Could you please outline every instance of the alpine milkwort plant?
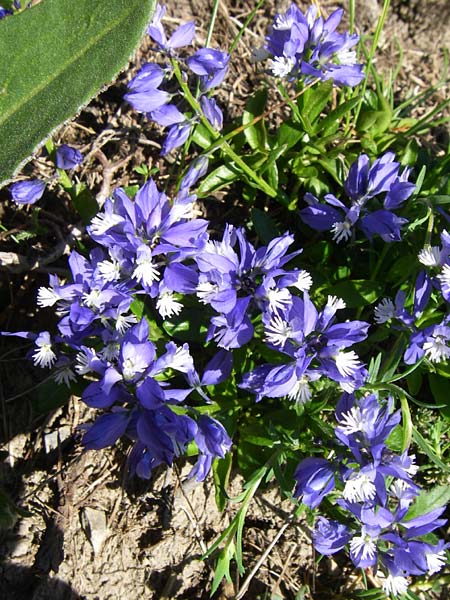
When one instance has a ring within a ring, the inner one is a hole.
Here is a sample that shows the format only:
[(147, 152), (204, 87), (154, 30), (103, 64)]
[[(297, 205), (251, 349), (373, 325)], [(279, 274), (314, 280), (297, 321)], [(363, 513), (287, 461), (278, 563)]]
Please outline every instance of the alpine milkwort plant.
[[(127, 451), (126, 474), (148, 479), (157, 465), (172, 465), (176, 457), (195, 457), (188, 476), (202, 482), (213, 470), (218, 506), (223, 509), (228, 498), (226, 487), (232, 467), (244, 474), (246, 481), (238, 513), (207, 553), (219, 552), (212, 590), (216, 590), (234, 558), (241, 575), (244, 516), (257, 489), (276, 478), (283, 495), (294, 501), (294, 517), (306, 509), (313, 547), (324, 556), (346, 551), (350, 560), (362, 573), (361, 585), (382, 587), (387, 595), (414, 598), (415, 578), (438, 574), (447, 562), (447, 544), (437, 533), (447, 523), (443, 515), (448, 500), (447, 438), (432, 446), (429, 431), (421, 430), (420, 411), (433, 409), (432, 421), (440, 432), (447, 420), (450, 346), (450, 238), (442, 223), (447, 222), (448, 184), (444, 175), (430, 187), (423, 171), (412, 172), (405, 147), (379, 135), (358, 137), (359, 118), (352, 112), (359, 102), (357, 86), (365, 76), (356, 55), (358, 35), (336, 32), (342, 17), (341, 8), (325, 18), (314, 5), (305, 14), (294, 4), (276, 17), (255, 57), (266, 62), (269, 74), (287, 83), (276, 82), (291, 115), (279, 127), (271, 122), (264, 92), (250, 98), (241, 124), (231, 123), (223, 136), (223, 113), (211, 94), (225, 79), (232, 56), (212, 46), (194, 50), (195, 23), (187, 23), (170, 32), (164, 23), (165, 7), (158, 6), (148, 30), (158, 60), (145, 63), (130, 82), (125, 98), (133, 108), (167, 129), (162, 155), (184, 145), (182, 174), (162, 192), (152, 177), (139, 187), (115, 189), (86, 227), (88, 252), (72, 251), (69, 258), (70, 278), (64, 281), (54, 274), (38, 292), (37, 306), (54, 311), (59, 320), (56, 331), (14, 333), (33, 342), (29, 357), (37, 367), (50, 369), (57, 384), (76, 388), (87, 406), (102, 412), (80, 428), (85, 449), (96, 450), (119, 443)], [(214, 223), (204, 198), (221, 187), (254, 203), (251, 224)], [(46, 183), (31, 179), (11, 186), (12, 199), (18, 204), (35, 204), (44, 194)], [(84, 159), (76, 149), (63, 145), (53, 154), (60, 181)], [(333, 86), (356, 89), (336, 91), (337, 107), (329, 106)], [(275, 218), (265, 208), (274, 208), (267, 198), (277, 199)], [(410, 449), (413, 440), (420, 447), (416, 457)], [(199, 126), (205, 138), (197, 147)], [(361, 114), (369, 109), (361, 98)]]
[(255, 52), (255, 59), (267, 60), (270, 73), (278, 78), (284, 78), (289, 81), (317, 79), (333, 81), (336, 85), (355, 86), (364, 79), (363, 66), (357, 62), (356, 52), (352, 49), (358, 44), (359, 36), (355, 34), (340, 34), (336, 30), (343, 16), (343, 9), (336, 10), (326, 19), (319, 15), (317, 6), (312, 5), (304, 15), (294, 2), (293, 2), (285, 13), (277, 13), (267, 35), (265, 44)]
[[(228, 54), (217, 49), (209, 48), (201, 48), (183, 61), (180, 56), (179, 49), (192, 45), (195, 32), (195, 23), (191, 22), (177, 27), (168, 40), (162, 20), (167, 8), (158, 5), (151, 24), (148, 29), (148, 34), (155, 43), (163, 58), (162, 64), (154, 63), (145, 63), (134, 78), (128, 83), (129, 91), (124, 97), (135, 109), (146, 114), (149, 119), (169, 129), (160, 154), (164, 155), (185, 143), (191, 134), (196, 123), (200, 122), (200, 117), (206, 118), (212, 128), (218, 131), (222, 130), (223, 120), (222, 111), (214, 99), (210, 97), (210, 91), (221, 83), (226, 75), (230, 58)], [(186, 93), (188, 76), (195, 76), (200, 94), (196, 98)]]
[(388, 437), (402, 418), (399, 411), (393, 412), (393, 398), (382, 399), (372, 394), (357, 399), (354, 395), (344, 394), (336, 406), (335, 446), (331, 454), (334, 459), (308, 458), (300, 462), (294, 476), (297, 482), (294, 496), (301, 496), (305, 505), (317, 508), (328, 495), (333, 494), (334, 500), (341, 510), (341, 521), (318, 517), (313, 534), (313, 544), (320, 553), (331, 555), (348, 546), (351, 560), (356, 567), (370, 568), (379, 573), (383, 588), (389, 594), (403, 594), (408, 589), (408, 576), (439, 572), (446, 562), (445, 550), (447, 546), (443, 541), (425, 536), (445, 524), (447, 520), (439, 518), (446, 508), (442, 506), (418, 516), (412, 508), (414, 499), (422, 492), (412, 479), (418, 470), (414, 457), (406, 451), (398, 455), (387, 446)]

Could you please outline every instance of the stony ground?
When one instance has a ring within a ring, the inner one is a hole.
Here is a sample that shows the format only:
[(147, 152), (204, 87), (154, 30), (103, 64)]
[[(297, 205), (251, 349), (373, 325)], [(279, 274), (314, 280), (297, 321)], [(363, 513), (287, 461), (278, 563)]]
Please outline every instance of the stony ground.
[[(214, 563), (198, 559), (235, 512), (232, 504), (223, 515), (216, 509), (211, 479), (203, 485), (184, 482), (190, 465), (178, 464), (174, 469), (158, 471), (150, 482), (125, 482), (123, 469), (126, 447), (83, 454), (77, 440), (77, 427), (93, 415), (74, 397), (67, 405), (37, 419), (30, 406), (51, 406), (53, 401), (36, 373), (30, 366), (17, 343), (7, 342), (0, 351), (0, 400), (2, 408), (2, 484), (29, 514), (0, 538), (0, 599), (11, 600), (103, 600), (155, 598), (208, 599)], [(308, 599), (350, 598), (350, 589), (359, 587), (358, 577), (346, 572), (347, 566), (327, 559), (316, 566), (306, 524), (288, 522), (292, 510), (288, 502), (280, 498), (276, 489), (267, 489), (253, 502), (246, 525), (244, 556), (248, 574), (283, 526), (287, 527), (266, 560), (260, 566), (243, 598)], [(138, 64), (149, 55), (145, 42), (127, 71), (109, 88), (58, 133), (57, 140), (78, 145), (86, 156), (81, 176), (102, 202), (115, 186), (140, 182), (133, 168), (144, 162), (168, 174), (171, 168), (159, 158), (160, 132), (122, 102), (125, 85)], [(377, 60), (386, 74), (399, 66), (396, 87), (399, 100), (423, 90), (440, 80), (444, 64), (442, 48), (450, 48), (450, 6), (446, 0), (395, 0), (393, 4)], [(65, 272), (65, 257), (73, 240), (80, 235), (69, 207), (51, 196), (42, 215), (47, 227), (47, 238), (32, 241), (21, 250), (24, 261), (18, 265), (13, 261), (1, 271), (0, 302), (0, 329), (43, 329), (51, 327), (48, 315), (35, 315), (34, 299), (38, 286), (46, 284), (48, 272)], [(252, 48), (260, 44), (267, 24), (274, 14), (274, 2), (267, 2), (237, 48), (238, 57), (222, 93), (230, 116), (238, 115), (257, 77), (249, 61)], [(250, 0), (222, 0), (220, 7), (214, 43), (225, 49), (254, 5)], [(167, 9), (175, 24), (194, 16), (199, 26), (197, 32), (199, 45), (205, 39), (210, 8), (207, 0), (169, 0)], [(357, 3), (359, 32), (371, 34), (382, 8), (377, 0)], [(24, 217), (3, 201), (0, 205), (0, 218), (7, 232), (24, 228)], [(241, 209), (239, 200), (219, 197), (213, 198), (209, 210), (223, 216)], [(236, 580), (220, 588), (217, 598), (234, 598), (244, 582)], [(17, 253), (17, 249), (6, 232), (0, 232), (0, 251)], [(46, 159), (38, 158), (27, 169), (46, 174)], [(428, 108), (445, 98), (448, 87), (436, 92), (428, 101)], [(448, 129), (437, 130), (440, 142), (448, 140)], [(237, 494), (242, 487), (237, 477), (229, 494)], [(336, 5), (327, 0), (320, 5), (329, 13)], [(444, 590), (439, 598), (450, 597)]]

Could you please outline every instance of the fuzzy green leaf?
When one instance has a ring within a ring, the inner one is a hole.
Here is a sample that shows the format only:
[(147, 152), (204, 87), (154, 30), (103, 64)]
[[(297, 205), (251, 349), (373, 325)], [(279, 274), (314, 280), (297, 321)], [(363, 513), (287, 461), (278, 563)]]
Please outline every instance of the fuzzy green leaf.
[(105, 86), (110, 83), (126, 63), (141, 38), (154, 10), (155, 0), (77, 0), (47, 0), (19, 14), (0, 21), (0, 56), (8, 58), (0, 62), (0, 183), (8, 181), (39, 145), (59, 125), (70, 118)]

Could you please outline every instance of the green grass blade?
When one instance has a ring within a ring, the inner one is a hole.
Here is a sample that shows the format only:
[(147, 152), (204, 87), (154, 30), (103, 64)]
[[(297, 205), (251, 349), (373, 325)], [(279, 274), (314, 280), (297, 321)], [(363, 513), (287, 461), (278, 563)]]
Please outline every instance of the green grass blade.
[(0, 62), (0, 180), (4, 183), (11, 178), (20, 166), (58, 125), (70, 118), (116, 76), (125, 65), (142, 36), (154, 10), (155, 0), (98, 0), (94, 2), (90, 0), (48, 0), (15, 16), (0, 21), (0, 56), (8, 58)]

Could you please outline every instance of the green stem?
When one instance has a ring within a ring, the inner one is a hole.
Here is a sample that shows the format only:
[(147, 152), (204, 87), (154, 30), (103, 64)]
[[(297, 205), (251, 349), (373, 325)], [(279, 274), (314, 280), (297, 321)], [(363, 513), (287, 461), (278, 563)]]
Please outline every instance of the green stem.
[(429, 216), (426, 233), (425, 240), (425, 247), (430, 246), (431, 244), (431, 239), (434, 226), (434, 213), (431, 207), (429, 209)]
[(214, 0), (211, 16), (206, 39), (205, 43), (205, 47), (208, 48), (210, 44), (212, 37), (213, 32), (216, 19), (220, 0)]
[(202, 124), (211, 136), (226, 155), (234, 161), (237, 166), (265, 193), (274, 199), (277, 195), (277, 191), (273, 189), (270, 185), (255, 173), (255, 171), (238, 156), (223, 137), (212, 127), (208, 120), (204, 115), (200, 105), (196, 98), (192, 94), (187, 83), (183, 79), (181, 71), (177, 62), (175, 59), (171, 59), (171, 63), (174, 70), (174, 73), (183, 92), (185, 98), (193, 110), (199, 117)]
[[(389, 249), (389, 245), (388, 244), (384, 244), (383, 249), (379, 254), (377, 262), (369, 280), (373, 282), (376, 278), (384, 260)], [(357, 309), (356, 317), (358, 319), (360, 318), (363, 311), (363, 307), (361, 306)]]
[(253, 19), (256, 13), (259, 9), (265, 2), (267, 0), (260, 0), (252, 11), (249, 15), (245, 21), (243, 25), (234, 39), (229, 49), (229, 54), (231, 55), (236, 47), (240, 39), (247, 28), (249, 24)]
[(277, 88), (282, 98), (286, 104), (290, 107), (294, 117), (297, 122), (301, 123), (304, 127), (306, 131), (305, 123), (304, 123), (298, 107), (291, 98), (290, 98), (286, 89), (280, 82), (277, 86)]
[(365, 92), (367, 88), (368, 80), (368, 71), (372, 70), (373, 61), (375, 54), (379, 41), (387, 16), (388, 11), (390, 6), (390, 0), (384, 0), (382, 12), (377, 24), (375, 32), (373, 41), (370, 49), (367, 61), (367, 69), (366, 76), (363, 82), (361, 91), (360, 92), (360, 100), (356, 110), (355, 115), (354, 122), (356, 123), (358, 119), (362, 106), (364, 100)]
[(349, 3), (349, 32), (351, 35), (354, 31), (355, 17), (355, 0), (350, 0)]
[[(259, 115), (255, 116), (253, 120), (247, 123), (241, 125), (226, 134), (219, 137), (204, 151), (204, 154), (210, 154), (220, 147), (225, 141), (229, 141), (242, 132), (262, 120), (282, 107), (287, 103), (283, 100), (270, 108), (270, 109)], [(294, 100), (301, 96), (308, 89), (317, 83), (317, 78), (303, 88), (300, 92), (296, 93), (292, 100)]]
[(389, 249), (389, 244), (385, 243), (383, 247), (383, 249), (379, 255), (377, 262), (373, 271), (370, 278), (370, 281), (374, 281), (376, 278), (381, 267), (383, 261)]

